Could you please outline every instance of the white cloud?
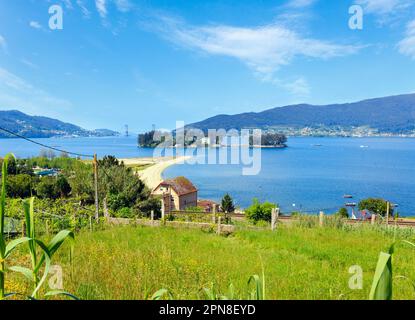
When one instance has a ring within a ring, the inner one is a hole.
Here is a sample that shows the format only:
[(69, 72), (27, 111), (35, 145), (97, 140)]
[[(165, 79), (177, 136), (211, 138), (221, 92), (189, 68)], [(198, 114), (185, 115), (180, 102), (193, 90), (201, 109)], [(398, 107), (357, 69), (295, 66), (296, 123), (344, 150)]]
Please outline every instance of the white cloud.
[(33, 69), (39, 69), (39, 67), (35, 64), (28, 60), (24, 58), (20, 60), (22, 61), (21, 62), (27, 66)]
[(106, 17), (108, 13), (107, 9), (107, 5), (106, 0), (95, 0), (95, 4), (98, 12), (101, 17), (102, 18), (106, 18)]
[(36, 21), (30, 21), (29, 26), (30, 24), (30, 27), (37, 29), (42, 29), (42, 27), (40, 23)]
[(73, 9), (73, 6), (71, 0), (63, 0), (64, 3), (66, 8), (69, 9)]
[(6, 53), (7, 51), (7, 43), (5, 38), (1, 35), (0, 36), (0, 49), (4, 52)]
[(122, 12), (127, 12), (131, 10), (133, 6), (132, 5), (129, 0), (114, 0), (115, 2), (115, 4), (118, 10)]
[(318, 0), (291, 0), (287, 3), (287, 7), (296, 8), (301, 8), (308, 7), (314, 4)]
[(170, 18), (162, 17), (163, 24), (159, 30), (167, 39), (187, 48), (213, 55), (221, 55), (238, 59), (259, 75), (266, 79), (272, 78), (273, 73), (277, 71), (281, 66), (289, 65), (295, 57), (302, 57), (318, 59), (325, 59), (353, 54), (357, 52), (361, 47), (349, 45), (336, 44), (331, 42), (304, 37), (284, 26), (274, 24), (258, 27), (236, 27), (223, 25), (196, 27), (186, 25)]
[(309, 96), (310, 92), (311, 92), (311, 88), (308, 82), (304, 77), (301, 77), (291, 82), (284, 81), (282, 84), (280, 80), (280, 83), (278, 84), (287, 90), (292, 94), (296, 96), (304, 97)]
[(52, 114), (54, 110), (63, 109), (67, 109), (72, 105), (69, 101), (57, 98), (43, 90), (37, 88), (28, 82), (16, 75), (3, 68), (0, 67), (0, 106), (3, 108), (17, 108), (22, 111), (44, 113), (46, 109)]
[(415, 59), (415, 20), (414, 20), (410, 22), (409, 22), (407, 26), (406, 36), (398, 45), (399, 52), (404, 55), (411, 57), (413, 59)]
[(355, 3), (363, 6), (366, 13), (384, 15), (396, 14), (397, 12), (408, 8), (414, 4), (414, 0), (356, 0)]
[(89, 10), (85, 5), (83, 1), (84, 0), (77, 0), (76, 3), (81, 10), (82, 13), (84, 17), (89, 18), (91, 13), (90, 12)]

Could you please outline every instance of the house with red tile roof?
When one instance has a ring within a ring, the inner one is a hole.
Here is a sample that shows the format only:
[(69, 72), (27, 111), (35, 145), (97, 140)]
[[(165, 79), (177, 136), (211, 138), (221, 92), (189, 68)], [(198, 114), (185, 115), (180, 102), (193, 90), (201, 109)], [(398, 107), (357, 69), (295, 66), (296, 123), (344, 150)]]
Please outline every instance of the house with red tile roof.
[(197, 204), (198, 194), (198, 189), (193, 185), (191, 181), (184, 177), (177, 177), (175, 178), (162, 181), (153, 191), (152, 194), (154, 196), (160, 196), (163, 200), (164, 212), (178, 211), (182, 211), (190, 207), (196, 207), (198, 203)]

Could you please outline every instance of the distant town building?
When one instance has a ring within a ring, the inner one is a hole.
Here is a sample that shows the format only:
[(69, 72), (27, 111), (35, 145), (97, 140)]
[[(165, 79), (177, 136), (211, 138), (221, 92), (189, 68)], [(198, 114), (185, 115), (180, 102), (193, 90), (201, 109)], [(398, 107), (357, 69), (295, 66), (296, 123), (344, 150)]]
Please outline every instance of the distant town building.
[(191, 182), (191, 181), (184, 177), (176, 177), (176, 178), (163, 181), (156, 187), (152, 193), (152, 195), (157, 196), (161, 196), (162, 200), (163, 200), (164, 212), (179, 211), (185, 210), (187, 208), (192, 207), (196, 207), (198, 203), (197, 201), (198, 197), (198, 190)]
[(202, 208), (206, 213), (219, 212), (220, 205), (215, 202), (210, 200), (199, 200), (197, 203), (197, 207)]
[(59, 172), (59, 170), (57, 169), (37, 169), (35, 168), (34, 174), (40, 177), (46, 177), (44, 176), (54, 177), (58, 176)]

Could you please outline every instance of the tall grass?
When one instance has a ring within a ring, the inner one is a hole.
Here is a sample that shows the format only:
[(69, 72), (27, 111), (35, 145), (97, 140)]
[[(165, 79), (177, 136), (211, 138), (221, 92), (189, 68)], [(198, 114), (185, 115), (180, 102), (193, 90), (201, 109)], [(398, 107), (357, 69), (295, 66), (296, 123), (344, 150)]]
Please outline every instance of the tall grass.
[[(241, 230), (228, 237), (219, 237), (215, 234), (194, 230), (173, 229), (168, 227), (156, 228), (126, 226), (110, 228), (92, 233), (84, 231), (77, 235), (76, 254), (73, 261), (75, 277), (70, 276), (71, 264), (65, 251), (56, 253), (54, 260), (62, 266), (65, 276), (65, 289), (84, 299), (149, 299), (153, 298), (166, 299), (207, 299), (207, 294), (216, 299), (226, 297), (230, 299), (252, 299), (258, 295), (266, 299), (368, 299), (379, 253), (387, 250), (386, 244), (394, 241), (394, 237), (370, 226), (350, 229), (320, 228), (307, 228), (281, 225), (276, 233), (266, 230)], [(393, 260), (394, 274), (415, 278), (415, 251), (403, 245)], [(348, 271), (351, 265), (360, 265), (364, 271), (363, 290), (351, 290), (348, 285), (350, 275)], [(393, 299), (411, 299), (414, 294), (413, 288), (405, 281), (395, 281)], [(262, 296), (256, 288), (260, 288), (266, 282), (266, 293)], [(248, 284), (252, 274), (260, 275)], [(153, 296), (161, 287), (166, 289)], [(397, 236), (397, 240), (411, 239)], [(13, 256), (18, 262), (19, 254)], [(14, 278), (16, 282), (22, 278)]]
[[(21, 244), (27, 242), (32, 265), (32, 270), (23, 266), (12, 266), (7, 269), (22, 274), (33, 283), (33, 291), (28, 297), (31, 299), (39, 299), (38, 293), (45, 281), (49, 273), (49, 269), (51, 264), (51, 259), (67, 238), (74, 239), (73, 232), (66, 230), (60, 232), (47, 244), (36, 237), (35, 228), (34, 205), (34, 198), (24, 201), (23, 206), (24, 210), (25, 222), (26, 236), (14, 240), (6, 243), (4, 231), (4, 224), (6, 213), (6, 195), (8, 159), (15, 156), (7, 155), (3, 161), (2, 170), (2, 183), (0, 201), (0, 300), (18, 294), (24, 294), (19, 292), (5, 293), (6, 261), (14, 250)], [(62, 294), (72, 296), (64, 291), (54, 290), (46, 293), (46, 296), (58, 295)], [(43, 274), (40, 273), (43, 267)], [(40, 257), (38, 251), (41, 252)]]

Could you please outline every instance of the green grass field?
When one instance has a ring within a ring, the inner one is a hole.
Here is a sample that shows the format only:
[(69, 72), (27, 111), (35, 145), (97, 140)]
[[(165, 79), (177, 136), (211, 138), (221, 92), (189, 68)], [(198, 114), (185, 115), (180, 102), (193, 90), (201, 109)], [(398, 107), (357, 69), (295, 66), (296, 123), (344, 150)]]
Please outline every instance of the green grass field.
[[(139, 227), (127, 226), (92, 232), (83, 232), (77, 235), (72, 270), (69, 263), (69, 247), (65, 246), (54, 259), (53, 263), (62, 265), (64, 272), (64, 289), (83, 299), (149, 299), (156, 290), (164, 288), (170, 290), (174, 299), (205, 299), (201, 289), (215, 287), (218, 292), (226, 294), (231, 283), (235, 289), (235, 298), (246, 299), (253, 288), (248, 287), (248, 278), (254, 274), (262, 275), (262, 264), (265, 272), (266, 299), (367, 299), (380, 250), (386, 250), (393, 241), (393, 233), (367, 227), (341, 229), (331, 228), (303, 228), (296, 226), (282, 226), (274, 233), (267, 230), (243, 230), (226, 237), (197, 230)], [(402, 275), (415, 280), (415, 249), (402, 245), (397, 248), (393, 263), (394, 276)], [(409, 281), (396, 278), (394, 282), (394, 299), (414, 299), (415, 292)], [(352, 290), (347, 286), (351, 275), (347, 272), (352, 265), (362, 266), (364, 273), (364, 286), (362, 290)], [(22, 276), (15, 274), (8, 286), (20, 290), (31, 289)], [(13, 255), (17, 264), (29, 264), (29, 257), (25, 255), (26, 247)]]

